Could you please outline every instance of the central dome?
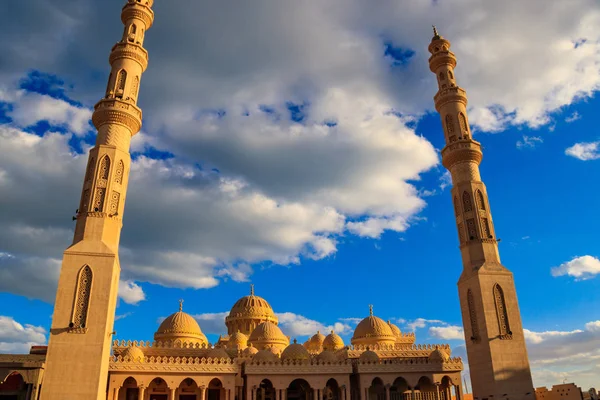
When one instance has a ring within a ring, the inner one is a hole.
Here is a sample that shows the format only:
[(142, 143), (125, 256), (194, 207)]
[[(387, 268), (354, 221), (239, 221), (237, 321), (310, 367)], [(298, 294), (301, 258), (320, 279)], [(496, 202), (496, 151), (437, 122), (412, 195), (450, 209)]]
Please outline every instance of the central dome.
[(253, 285), (251, 285), (251, 291), (250, 295), (242, 297), (234, 304), (225, 320), (225, 323), (228, 329), (228, 334), (231, 335), (238, 331), (248, 336), (260, 323), (268, 321), (278, 325), (278, 319), (267, 301), (261, 297), (255, 295)]
[(354, 345), (369, 345), (390, 344), (394, 344), (396, 341), (396, 337), (392, 329), (384, 320), (373, 315), (372, 308), (371, 307), (369, 316), (361, 321), (357, 326), (352, 337), (351, 342)]
[(178, 340), (189, 343), (207, 344), (208, 342), (206, 337), (202, 332), (198, 323), (192, 316), (182, 311), (182, 304), (180, 304), (180, 310), (166, 318), (160, 325), (154, 336), (154, 340), (159, 341)]

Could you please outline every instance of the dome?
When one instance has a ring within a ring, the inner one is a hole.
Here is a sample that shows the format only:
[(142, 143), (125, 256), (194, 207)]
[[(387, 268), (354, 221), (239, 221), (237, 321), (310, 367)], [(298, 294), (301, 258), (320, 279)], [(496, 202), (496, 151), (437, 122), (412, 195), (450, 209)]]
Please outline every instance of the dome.
[(285, 348), (281, 355), (281, 360), (288, 360), (305, 361), (310, 360), (310, 355), (307, 350), (303, 345), (299, 344), (294, 339), (294, 343)]
[(387, 323), (391, 329), (393, 334), (398, 338), (402, 336), (401, 331), (398, 326), (392, 323), (388, 320)]
[(212, 358), (217, 359), (225, 358), (226, 359), (230, 358), (230, 356), (226, 351), (225, 349), (221, 348), (213, 348), (215, 349), (211, 349), (208, 353), (208, 357)]
[(129, 347), (124, 350), (121, 354), (121, 357), (124, 359), (128, 358), (130, 362), (144, 362), (144, 354), (142, 350), (138, 347), (136, 346), (132, 346), (134, 347)]
[(245, 357), (251, 357), (258, 353), (258, 349), (251, 344), (248, 347), (242, 351), (242, 356)]
[(154, 336), (154, 340), (158, 341), (179, 340), (190, 343), (208, 344), (208, 341), (206, 337), (202, 332), (196, 320), (190, 315), (182, 311), (182, 301), (180, 304), (180, 310), (166, 318), (160, 325)]
[(380, 361), (379, 360), (379, 356), (374, 351), (370, 350), (366, 350), (360, 355), (359, 360), (361, 362), (371, 362), (371, 363)]
[(235, 349), (242, 350), (246, 349), (248, 345), (248, 337), (239, 331), (230, 336), (230, 337), (227, 343), (227, 347)]
[(449, 358), (448, 354), (439, 348), (436, 348), (429, 356), (429, 360), (433, 362), (446, 362)]
[(326, 337), (318, 331), (317, 332), (317, 333), (310, 338), (304, 345), (306, 349), (310, 352), (315, 353), (319, 353), (321, 352), (323, 348), (323, 344)]
[(225, 320), (226, 325), (230, 334), (238, 330), (245, 334), (249, 334), (254, 327), (258, 324), (265, 321), (271, 322), (277, 325), (278, 321), (269, 303), (261, 297), (255, 295), (253, 285), (251, 285), (251, 291), (250, 295), (242, 297), (234, 304)]
[(335, 334), (333, 330), (332, 330), (330, 334), (325, 337), (322, 344), (323, 349), (326, 350), (335, 351), (340, 349), (344, 347), (345, 345), (342, 338), (339, 335)]
[(280, 349), (286, 347), (289, 343), (288, 337), (286, 337), (278, 326), (271, 322), (266, 321), (258, 325), (252, 332), (248, 340), (256, 347), (260, 349), (271, 347), (276, 347)]
[(252, 361), (265, 362), (274, 362), (278, 361), (278, 356), (270, 349), (265, 349), (258, 351), (253, 357)]
[(320, 353), (317, 357), (317, 360), (322, 362), (331, 363), (335, 363), (339, 361), (337, 356), (332, 351), (328, 350), (324, 350), (324, 351)]
[(396, 337), (388, 324), (380, 318), (373, 315), (373, 311), (371, 306), (369, 316), (361, 321), (357, 326), (352, 337), (351, 342), (354, 345), (364, 345), (387, 344), (394, 344), (396, 341)]

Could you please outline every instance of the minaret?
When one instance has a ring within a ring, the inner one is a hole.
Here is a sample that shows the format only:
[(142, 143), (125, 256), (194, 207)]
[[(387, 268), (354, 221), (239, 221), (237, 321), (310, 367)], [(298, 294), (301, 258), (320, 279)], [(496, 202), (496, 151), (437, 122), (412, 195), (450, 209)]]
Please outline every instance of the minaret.
[(457, 86), (453, 70), (456, 65), (456, 57), (450, 50), (450, 42), (439, 35), (434, 26), (434, 36), (428, 48), (432, 55), (429, 59), (430, 70), (436, 74), (439, 90), (434, 97), (436, 109), (441, 116), (446, 145), (441, 151), (443, 164), (451, 173), (453, 185), (452, 191), (453, 203), (463, 264), (463, 270), (458, 282), (458, 286), (473, 392), (475, 399), (534, 399), (534, 391), (514, 282), (512, 273), (501, 264), (486, 188), (481, 179), (479, 165), (482, 159), (481, 143), (473, 140), (467, 117), (467, 96), (465, 90)]
[(50, 335), (44, 380), (41, 396), (41, 400), (77, 400), (106, 399), (109, 360), (120, 273), (118, 251), (130, 166), (130, 138), (139, 131), (142, 123), (142, 110), (136, 106), (139, 91), (140, 79), (148, 64), (148, 54), (143, 45), (145, 32), (152, 26), (154, 14), (151, 8), (154, 0), (128, 0), (121, 13), (121, 20), (125, 26), (121, 41), (113, 46), (109, 59), (111, 70), (105, 95), (95, 106), (92, 120), (98, 131), (95, 147), (90, 151), (79, 207), (74, 218), (76, 222), (73, 244), (65, 251), (58, 286)]

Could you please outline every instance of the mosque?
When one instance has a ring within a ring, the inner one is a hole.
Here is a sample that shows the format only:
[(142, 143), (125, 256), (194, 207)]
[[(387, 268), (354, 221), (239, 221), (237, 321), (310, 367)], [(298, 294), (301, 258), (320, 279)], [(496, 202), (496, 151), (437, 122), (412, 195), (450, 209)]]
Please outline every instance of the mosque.
[[(113, 46), (109, 59), (111, 69), (105, 94), (95, 106), (92, 121), (97, 130), (96, 145), (90, 150), (72, 244), (64, 251), (48, 346), (35, 346), (27, 355), (0, 355), (0, 399), (20, 400), (451, 400), (462, 400), (461, 372), (464, 368), (461, 358), (452, 358), (449, 345), (416, 345), (414, 333), (402, 333), (398, 327), (375, 316), (373, 310), (358, 324), (348, 345), (334, 331), (325, 335), (317, 332), (305, 343), (290, 342), (278, 326), (278, 318), (267, 301), (252, 292), (235, 303), (225, 320), (227, 335), (210, 345), (196, 320), (181, 307), (160, 324), (152, 342), (118, 341), (113, 340), (120, 266), (118, 253), (131, 160), (129, 152), (131, 138), (141, 129), (142, 111), (137, 105), (141, 77), (148, 64), (148, 53), (143, 46), (146, 32), (154, 22), (153, 0), (127, 0), (120, 17), (125, 27), (121, 40)], [(512, 272), (501, 264), (487, 191), (478, 169), (483, 156), (481, 144), (473, 139), (468, 122), (466, 91), (458, 86), (453, 72), (457, 62), (448, 42), (435, 29), (429, 48), (429, 69), (436, 75), (438, 90), (434, 97), (436, 110), (440, 113), (446, 145), (441, 151), (442, 163), (451, 172), (453, 205), (463, 266), (458, 286), (473, 393), (476, 400), (525, 400), (535, 398)]]

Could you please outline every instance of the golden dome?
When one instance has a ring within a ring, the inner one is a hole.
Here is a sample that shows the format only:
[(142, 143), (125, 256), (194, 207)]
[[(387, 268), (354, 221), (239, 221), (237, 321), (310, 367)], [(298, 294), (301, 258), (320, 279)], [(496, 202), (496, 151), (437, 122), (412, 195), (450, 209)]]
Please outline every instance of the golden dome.
[(144, 362), (144, 354), (142, 350), (138, 347), (136, 346), (132, 346), (134, 347), (129, 347), (124, 350), (121, 354), (121, 357), (125, 360), (127, 357), (130, 362)]
[(429, 356), (429, 360), (433, 362), (446, 362), (449, 358), (448, 354), (444, 351), (439, 348), (436, 348)]
[(337, 356), (332, 351), (328, 350), (324, 350), (324, 351), (320, 353), (317, 357), (317, 360), (328, 363), (335, 363), (339, 361)]
[(196, 320), (190, 315), (182, 311), (182, 300), (180, 303), (180, 310), (166, 318), (161, 324), (154, 335), (154, 340), (159, 341), (176, 340), (180, 340), (184, 342), (192, 343), (207, 344), (208, 342), (206, 337), (202, 332)]
[(317, 333), (311, 337), (308, 341), (304, 343), (304, 346), (309, 352), (314, 353), (319, 353), (321, 352), (323, 348), (323, 344), (326, 337), (318, 331), (317, 332)]
[(379, 360), (379, 356), (374, 351), (367, 349), (369, 350), (364, 351), (359, 357), (359, 361), (364, 362), (378, 362)]
[(242, 351), (242, 356), (245, 357), (251, 357), (258, 353), (258, 349), (251, 344), (248, 347)]
[(398, 338), (402, 336), (401, 331), (398, 326), (392, 323), (388, 320), (387, 323), (391, 329), (393, 334)]
[(330, 334), (325, 337), (322, 344), (323, 349), (326, 350), (335, 351), (340, 349), (344, 347), (345, 345), (342, 338), (339, 335), (335, 334), (333, 330), (332, 330)]
[(265, 349), (258, 351), (253, 357), (252, 361), (267, 362), (274, 362), (278, 361), (278, 356), (270, 349)]
[(227, 347), (230, 348), (238, 349), (239, 350), (243, 350), (247, 348), (248, 344), (248, 337), (239, 331), (230, 336), (230, 337), (227, 343)]
[(271, 322), (267, 321), (261, 323), (254, 329), (249, 338), (248, 341), (258, 348), (263, 349), (271, 347), (285, 348), (289, 343), (289, 339), (286, 337), (278, 326)]
[(288, 360), (305, 361), (310, 360), (310, 355), (307, 350), (303, 345), (299, 344), (294, 339), (294, 343), (285, 348), (281, 355), (282, 360)]
[(354, 332), (351, 342), (354, 346), (355, 345), (393, 344), (396, 342), (396, 337), (388, 324), (380, 318), (373, 315), (372, 305), (370, 308), (370, 315), (358, 324)]

